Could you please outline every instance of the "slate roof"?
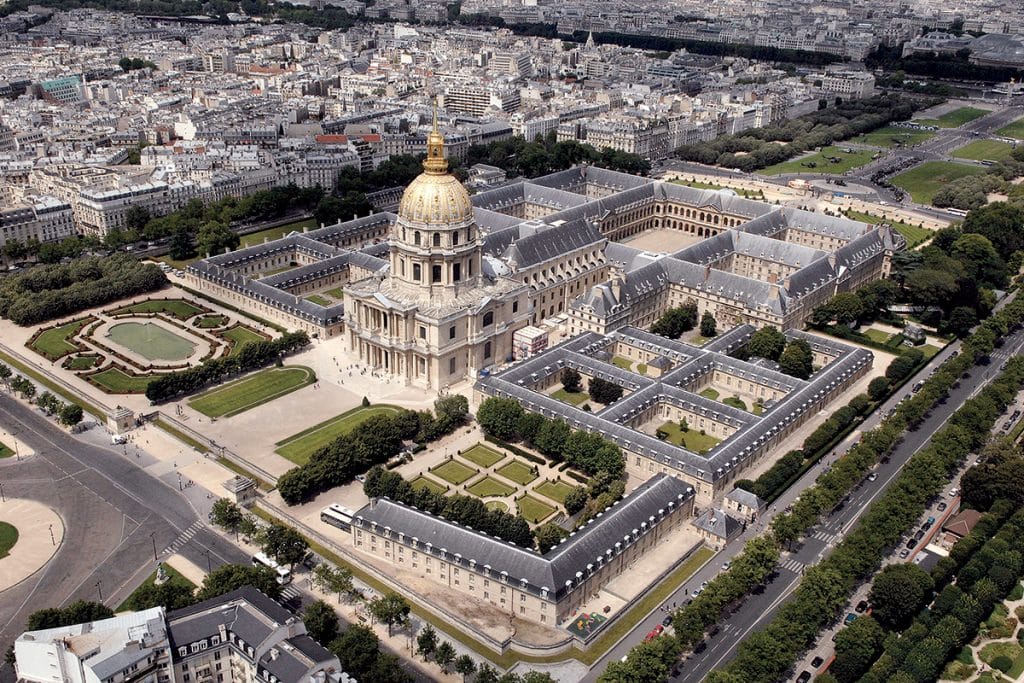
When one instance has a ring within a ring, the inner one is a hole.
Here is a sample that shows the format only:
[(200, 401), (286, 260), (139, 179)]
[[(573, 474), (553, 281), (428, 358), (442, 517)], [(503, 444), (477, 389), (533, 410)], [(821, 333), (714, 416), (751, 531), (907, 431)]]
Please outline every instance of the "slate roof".
[(736, 488), (724, 497), (727, 499), (732, 500), (745, 507), (756, 510), (760, 510), (766, 507), (767, 503), (752, 492), (740, 488)]
[(585, 248), (595, 244), (602, 244), (607, 241), (594, 226), (581, 220), (577, 220), (556, 226), (547, 227), (521, 237), (512, 242), (504, 254), (505, 259), (516, 264), (516, 268), (520, 270), (562, 257), (567, 253)]
[(742, 531), (742, 522), (735, 519), (719, 508), (709, 508), (700, 514), (693, 522), (694, 526), (726, 541), (730, 540)]
[(275, 624), (284, 624), (295, 617), (278, 603), (253, 587), (246, 586), (220, 596), (168, 613), (167, 620), (172, 653), (179, 647), (218, 634), (221, 625), (255, 648), (271, 635)]

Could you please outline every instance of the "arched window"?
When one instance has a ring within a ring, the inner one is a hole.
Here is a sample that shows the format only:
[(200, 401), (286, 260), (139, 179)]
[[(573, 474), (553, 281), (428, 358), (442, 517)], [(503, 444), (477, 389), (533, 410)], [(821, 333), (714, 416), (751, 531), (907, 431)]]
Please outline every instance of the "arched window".
[(493, 324), (494, 315), (492, 311), (489, 311), (484, 314), (482, 322), (482, 327), (487, 327)]
[(438, 232), (433, 232), (433, 246), (437, 247), (441, 247), (441, 234)]
[(414, 234), (414, 244), (418, 247), (421, 243), (421, 234), (418, 230)]

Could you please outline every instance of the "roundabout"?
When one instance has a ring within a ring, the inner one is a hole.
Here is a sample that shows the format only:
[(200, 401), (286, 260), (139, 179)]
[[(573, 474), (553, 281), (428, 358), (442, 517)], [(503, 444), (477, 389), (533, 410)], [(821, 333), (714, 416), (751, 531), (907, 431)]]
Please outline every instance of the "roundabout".
[(0, 504), (0, 592), (12, 587), (29, 577), (49, 562), (60, 547), (64, 536), (64, 525), (58, 514), (47, 506), (31, 499), (8, 499)]

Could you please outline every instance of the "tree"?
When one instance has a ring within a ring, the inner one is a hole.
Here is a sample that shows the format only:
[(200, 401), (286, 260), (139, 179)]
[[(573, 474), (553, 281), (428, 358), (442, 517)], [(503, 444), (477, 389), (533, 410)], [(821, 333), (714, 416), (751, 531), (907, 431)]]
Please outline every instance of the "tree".
[(370, 670), (365, 677), (364, 680), (376, 683), (412, 683), (414, 679), (412, 676), (402, 669), (402, 661), (397, 655), (390, 653), (379, 653)]
[(485, 432), (499, 439), (508, 441), (516, 438), (518, 425), (524, 413), (522, 406), (516, 400), (509, 398), (499, 398), (489, 397), (482, 402), (477, 412), (477, 420)]
[(717, 333), (717, 323), (715, 317), (708, 311), (706, 311), (701, 318), (700, 327), (700, 332), (703, 337), (714, 337)]
[(568, 532), (556, 523), (551, 522), (540, 527), (534, 532), (537, 541), (538, 549), (541, 554), (547, 553), (551, 548), (558, 544), (568, 536)]
[(669, 309), (651, 326), (650, 332), (672, 339), (678, 338), (681, 334), (692, 329), (696, 324), (698, 313), (697, 304), (691, 301), (679, 307)]
[(353, 576), (351, 570), (345, 567), (334, 567), (326, 562), (322, 562), (313, 569), (314, 582), (325, 592), (337, 594), (340, 603), (342, 594), (352, 594), (354, 590)]
[(239, 526), (242, 522), (244, 515), (241, 509), (232, 501), (226, 498), (219, 498), (212, 507), (211, 512), (211, 521), (216, 525), (235, 533), (237, 537)]
[(779, 359), (786, 346), (786, 336), (774, 326), (765, 326), (752, 334), (747, 346), (747, 351), (750, 356), (760, 357), (775, 361)]
[(434, 628), (427, 622), (417, 636), (417, 650), (425, 659), (431, 656), (436, 650), (438, 642), (437, 634)]
[(203, 255), (216, 255), (227, 249), (236, 249), (240, 243), (239, 235), (232, 231), (229, 226), (219, 221), (209, 221), (200, 226), (198, 233), (198, 252)]
[(448, 666), (455, 659), (456, 651), (449, 641), (442, 641), (438, 646), (435, 652), (435, 660), (442, 668), (446, 674), (448, 671)]
[(969, 306), (958, 306), (951, 311), (949, 316), (944, 325), (945, 330), (961, 338), (967, 336), (971, 330), (977, 323), (977, 314), (974, 308)]
[(259, 527), (253, 515), (245, 514), (241, 519), (238, 526), (238, 531), (245, 540), (254, 539), (259, 531)]
[(852, 623), (838, 632), (835, 642), (836, 660), (829, 669), (840, 683), (851, 683), (859, 679), (876, 658), (885, 636), (885, 632), (876, 619), (868, 615), (861, 615)]
[(876, 577), (870, 590), (869, 599), (873, 607), (872, 616), (884, 627), (890, 630), (900, 630), (905, 627), (926, 601), (935, 584), (929, 574), (915, 564), (895, 564), (886, 566)]
[(828, 310), (830, 311), (832, 318), (841, 324), (848, 324), (856, 322), (866, 313), (861, 298), (854, 292), (841, 292), (833, 297), (828, 304)]
[(281, 587), (277, 582), (277, 574), (267, 567), (236, 564), (226, 564), (216, 568), (209, 574), (205, 578), (197, 596), (200, 601), (210, 599), (224, 594), (245, 586), (252, 586), (273, 599), (277, 599), (281, 592)]
[(26, 631), (33, 631), (89, 622), (113, 617), (114, 613), (110, 608), (98, 602), (79, 600), (63, 608), (45, 608), (32, 613), (29, 617), (26, 626)]
[(172, 578), (159, 585), (154, 582), (147, 582), (138, 588), (130, 595), (126, 605), (129, 609), (139, 611), (162, 605), (167, 610), (173, 610), (187, 607), (195, 602), (194, 587), (190, 584)]
[(794, 339), (789, 342), (778, 360), (781, 372), (800, 379), (806, 379), (813, 373), (813, 353), (808, 342), (802, 339)]
[(464, 423), (468, 414), (469, 406), (467, 397), (460, 394), (453, 394), (436, 399), (434, 405), (434, 409), (441, 431), (448, 433), (456, 427)]
[(1006, 285), (1006, 261), (995, 249), (991, 241), (983, 235), (969, 233), (960, 235), (952, 245), (949, 253), (962, 264), (967, 277), (982, 287), (991, 288), (1000, 288)]
[(549, 419), (543, 423), (534, 440), (534, 444), (539, 450), (547, 455), (560, 458), (567, 439), (569, 438), (572, 432), (571, 428), (563, 420)]
[(307, 541), (294, 528), (278, 523), (272, 523), (266, 530), (264, 541), (262, 545), (264, 552), (279, 563), (289, 565), (290, 569), (304, 558), (309, 548)]
[(338, 634), (339, 621), (334, 609), (321, 600), (316, 600), (305, 607), (302, 616), (308, 635), (321, 644), (333, 642)]
[(393, 625), (405, 623), (411, 607), (404, 597), (392, 592), (382, 596), (377, 597), (370, 601), (368, 608), (375, 619), (388, 626), (388, 635), (391, 636)]
[(77, 425), (82, 421), (84, 415), (82, 407), (75, 403), (69, 403), (61, 407), (59, 411), (59, 420), (62, 425), (70, 427)]
[(328, 646), (329, 650), (338, 657), (343, 670), (359, 680), (364, 680), (372, 668), (379, 655), (379, 639), (370, 627), (359, 624), (354, 624), (349, 627)]
[(467, 654), (464, 654), (457, 657), (454, 662), (454, 668), (456, 672), (461, 673), (464, 682), (467, 676), (473, 674), (476, 670), (476, 665), (472, 657)]
[(573, 368), (567, 367), (562, 370), (560, 378), (563, 388), (567, 392), (572, 393), (576, 393), (580, 391), (582, 382), (582, 378), (579, 372)]
[(169, 247), (169, 253), (172, 259), (179, 260), (185, 260), (191, 258), (195, 253), (193, 245), (193, 236), (188, 227), (183, 224), (176, 227), (171, 234), (171, 239)]
[(590, 380), (588, 387), (588, 392), (591, 399), (599, 403), (605, 404), (609, 404), (613, 403), (621, 398), (623, 393), (623, 388), (615, 383), (607, 381), (597, 377), (595, 377)]
[(869, 383), (867, 390), (869, 397), (874, 401), (879, 401), (885, 398), (888, 394), (891, 383), (885, 376), (880, 376), (872, 379)]
[(142, 231), (146, 224), (151, 218), (149, 211), (144, 207), (135, 205), (130, 207), (126, 213), (126, 225), (130, 230), (138, 232)]

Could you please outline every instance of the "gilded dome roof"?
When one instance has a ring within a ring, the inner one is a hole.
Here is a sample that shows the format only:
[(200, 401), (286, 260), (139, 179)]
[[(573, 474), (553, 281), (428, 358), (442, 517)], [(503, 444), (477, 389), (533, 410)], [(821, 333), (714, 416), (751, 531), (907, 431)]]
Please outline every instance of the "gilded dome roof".
[(403, 194), (398, 211), (399, 217), (408, 221), (436, 225), (462, 224), (473, 220), (474, 214), (469, 194), (459, 181), (447, 171), (448, 165), (444, 153), (444, 137), (437, 131), (435, 122), (435, 128), (427, 138), (427, 157), (423, 163), (424, 172), (412, 181)]

